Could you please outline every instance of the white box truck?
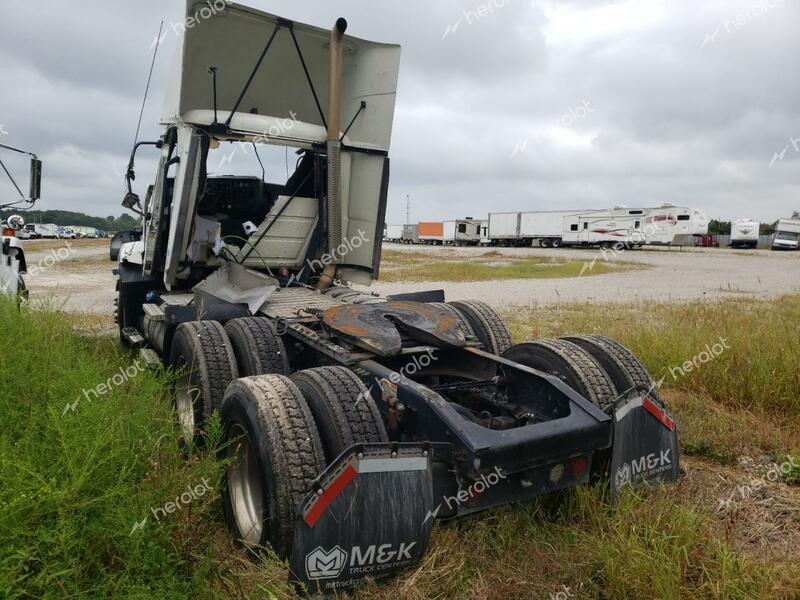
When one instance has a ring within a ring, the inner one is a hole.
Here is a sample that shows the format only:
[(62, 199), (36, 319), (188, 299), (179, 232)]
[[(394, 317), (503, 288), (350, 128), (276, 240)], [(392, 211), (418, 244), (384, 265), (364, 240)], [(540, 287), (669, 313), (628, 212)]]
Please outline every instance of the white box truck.
[(800, 220), (783, 219), (778, 221), (775, 237), (773, 241), (772, 250), (798, 250), (800, 247)]
[(38, 224), (32, 223), (25, 225), (21, 235), (22, 239), (57, 239), (59, 227), (54, 224)]
[(445, 221), (443, 225), (444, 225), (443, 234), (443, 243), (447, 245), (454, 245), (456, 240), (457, 221)]
[(564, 230), (564, 218), (578, 211), (537, 211), (535, 212), (524, 212), (520, 214), (520, 237), (524, 246), (537, 245), (541, 247), (559, 247), (563, 244)]
[(401, 243), (403, 240), (403, 225), (387, 225), (385, 232), (384, 240), (389, 242), (396, 243)]
[(731, 233), (730, 246), (733, 248), (755, 248), (758, 246), (760, 229), (760, 223), (751, 219), (740, 219), (733, 222), (731, 228)]

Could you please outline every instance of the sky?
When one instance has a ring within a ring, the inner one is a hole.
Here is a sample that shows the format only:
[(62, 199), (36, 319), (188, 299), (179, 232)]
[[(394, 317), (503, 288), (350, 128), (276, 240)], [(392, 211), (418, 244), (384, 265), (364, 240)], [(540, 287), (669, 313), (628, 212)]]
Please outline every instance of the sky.
[[(755, 218), (769, 223), (800, 209), (800, 4), (794, 0), (624, 0), (453, 0), (388, 2), (377, 0), (247, 0), (244, 4), (291, 19), (327, 28), (340, 16), (348, 18), (350, 35), (403, 45), (403, 53), (391, 153), (392, 167), (387, 222), (404, 223), (407, 197), (411, 198), (411, 221), (484, 216), (490, 212), (678, 204), (701, 208), (717, 219)], [(43, 196), (36, 208), (80, 211), (101, 217), (122, 214), (123, 174), (132, 145), (157, 31), (163, 18), (165, 27), (139, 138), (156, 140), (167, 77), (176, 49), (185, 7), (183, 0), (98, 1), (0, 0), (0, 142), (34, 151), (44, 161)], [(0, 150), (0, 157), (27, 188), (27, 160)], [(269, 180), (285, 180), (284, 156), (271, 153), (265, 160)], [(152, 178), (154, 162), (144, 149), (137, 164), (140, 189)], [(0, 202), (14, 198), (13, 186), (0, 173)]]

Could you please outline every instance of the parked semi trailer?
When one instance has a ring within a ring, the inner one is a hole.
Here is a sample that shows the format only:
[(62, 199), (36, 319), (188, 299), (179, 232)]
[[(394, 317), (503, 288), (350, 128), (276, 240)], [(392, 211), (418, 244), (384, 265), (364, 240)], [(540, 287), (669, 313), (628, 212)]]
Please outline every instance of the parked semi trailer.
[(800, 220), (783, 219), (778, 221), (775, 237), (772, 246), (772, 250), (797, 250), (800, 246)]
[(416, 244), (420, 243), (419, 234), (419, 228), (418, 224), (408, 224), (403, 226), (402, 242), (408, 244)]
[(731, 231), (730, 246), (733, 248), (755, 248), (758, 246), (760, 233), (760, 222), (749, 219), (739, 219), (732, 223)]
[(418, 225), (418, 238), (420, 243), (431, 245), (443, 245), (445, 242), (445, 222), (420, 222)]
[(611, 209), (601, 209), (558, 211), (540, 211), (509, 213), (494, 213), (489, 215), (489, 237), (493, 245), (557, 247), (566, 246), (607, 246), (622, 244), (628, 247), (641, 246), (647, 244), (672, 244), (679, 235), (693, 236), (706, 234), (708, 230), (708, 219), (702, 211), (686, 207), (664, 205), (657, 208), (638, 208), (618, 207)]
[(386, 241), (396, 243), (401, 243), (403, 240), (403, 234), (404, 226), (400, 225), (387, 225), (385, 232), (384, 239)]
[[(628, 485), (676, 480), (679, 470), (676, 426), (643, 365), (616, 341), (596, 335), (514, 344), (502, 319), (480, 301), (447, 302), (441, 290), (383, 298), (353, 290), (349, 283), (371, 284), (378, 277), (389, 177), (389, 153), (401, 48), (346, 36), (347, 21), (340, 18), (330, 32), (231, 3), (183, 36), (160, 139), (134, 147), (123, 205), (140, 214), (142, 229), (115, 237), (119, 335), (124, 343), (141, 347), (145, 357), (173, 368), (176, 432), (189, 447), (203, 446), (210, 418), (217, 412), (223, 428), (218, 452), (226, 465), (219, 485), (225, 519), (233, 539), (255, 552), (271, 551), (289, 561), (290, 576), (305, 593), (335, 594), (367, 578), (382, 579), (421, 561), (426, 551), (435, 520), (461, 517), (598, 480), (606, 482), (614, 496)], [(283, 145), (300, 151), (299, 163), (288, 181), (265, 187), (261, 177), (212, 177), (207, 164), (209, 149), (241, 142)], [(143, 202), (133, 189), (136, 151), (147, 145), (159, 151), (159, 165), (151, 192)], [(289, 131), (274, 124), (293, 109), (301, 120)], [(327, 113), (315, 101), (324, 90), (328, 95)]]

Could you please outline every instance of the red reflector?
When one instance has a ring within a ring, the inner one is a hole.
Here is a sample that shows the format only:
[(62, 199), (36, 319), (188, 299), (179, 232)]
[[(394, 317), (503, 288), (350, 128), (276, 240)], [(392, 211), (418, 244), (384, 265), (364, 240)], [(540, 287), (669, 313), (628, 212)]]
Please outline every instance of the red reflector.
[(2, 232), (2, 236), (7, 237), (16, 237), (16, 232), (14, 229), (8, 228), (3, 228)]
[(662, 409), (657, 405), (648, 397), (643, 402), (643, 407), (666, 427), (672, 431), (674, 428), (674, 420)]
[(331, 484), (318, 498), (304, 517), (305, 522), (311, 527), (314, 527), (327, 508), (344, 489), (355, 479), (358, 474), (355, 468), (350, 464)]
[(580, 477), (584, 475), (587, 471), (589, 466), (589, 462), (587, 458), (582, 456), (577, 458), (573, 459), (572, 464), (572, 472), (574, 477)]

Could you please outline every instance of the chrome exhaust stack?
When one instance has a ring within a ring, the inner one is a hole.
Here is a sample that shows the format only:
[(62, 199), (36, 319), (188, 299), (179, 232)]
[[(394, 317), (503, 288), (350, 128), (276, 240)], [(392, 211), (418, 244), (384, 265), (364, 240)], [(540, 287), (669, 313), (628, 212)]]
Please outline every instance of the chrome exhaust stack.
[(339, 18), (331, 31), (330, 44), (330, 88), (328, 118), (327, 153), (328, 166), (327, 181), (327, 214), (328, 244), (331, 260), (325, 267), (317, 285), (318, 289), (328, 289), (332, 284), (336, 275), (336, 250), (342, 243), (342, 217), (341, 160), (341, 99), (343, 38), (348, 24), (344, 18)]

